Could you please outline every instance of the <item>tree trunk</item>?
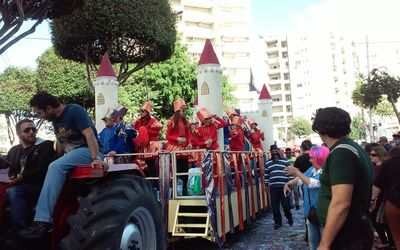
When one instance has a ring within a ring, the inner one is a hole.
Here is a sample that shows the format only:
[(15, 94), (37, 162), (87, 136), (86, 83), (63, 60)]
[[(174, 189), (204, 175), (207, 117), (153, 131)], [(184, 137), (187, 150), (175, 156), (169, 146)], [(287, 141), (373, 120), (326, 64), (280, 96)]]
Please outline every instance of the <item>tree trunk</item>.
[[(366, 123), (365, 118), (365, 112), (364, 108), (361, 108), (362, 117), (362, 121), (363, 127), (364, 127)], [(363, 139), (366, 140), (365, 136)]]
[(12, 127), (10, 119), (10, 115), (8, 114), (6, 114), (7, 131), (9, 139), (11, 145), (13, 145), (14, 141), (15, 141), (15, 137)]
[(374, 140), (373, 126), (372, 115), (372, 108), (370, 108), (369, 111), (369, 122), (370, 142), (373, 142)]
[(391, 103), (393, 110), (394, 111), (398, 121), (398, 122), (400, 126), (400, 115), (397, 109), (396, 104), (394, 101), (390, 100), (388, 101)]

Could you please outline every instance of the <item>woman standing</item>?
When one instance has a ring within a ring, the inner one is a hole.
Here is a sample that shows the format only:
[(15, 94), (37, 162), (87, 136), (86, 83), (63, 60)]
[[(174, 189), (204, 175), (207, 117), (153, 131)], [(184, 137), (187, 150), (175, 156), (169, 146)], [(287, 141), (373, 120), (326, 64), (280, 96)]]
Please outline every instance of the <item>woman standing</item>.
[[(167, 142), (165, 148), (165, 150), (170, 152), (175, 151), (183, 150), (192, 149), (192, 138), (190, 130), (190, 125), (188, 120), (186, 116), (188, 107), (183, 99), (179, 99), (174, 101), (173, 105), (175, 114), (169, 119), (167, 126), (166, 136)], [(188, 173), (188, 153), (179, 153), (176, 155), (177, 159), (177, 173)], [(188, 176), (184, 174), (181, 178), (183, 182), (183, 194), (188, 194), (186, 192)]]
[(217, 130), (226, 126), (227, 126), (227, 122), (223, 119), (217, 116), (210, 113), (206, 108), (202, 107), (197, 113), (197, 117), (198, 117), (201, 123), (201, 125), (198, 129), (198, 131), (202, 139), (200, 144), (200, 148), (205, 149), (216, 150), (219, 148)]
[(162, 124), (157, 120), (151, 116), (151, 113), (153, 106), (150, 102), (145, 101), (142, 105), (139, 110), (140, 114), (140, 118), (134, 122), (133, 126), (139, 132), (139, 136), (136, 138), (134, 140), (138, 153), (156, 153), (151, 155), (144, 155), (139, 157), (145, 159), (148, 169), (146, 175), (150, 177), (154, 177), (158, 176), (157, 171), (156, 165), (157, 153), (160, 149), (159, 142), (159, 135), (162, 128)]
[[(391, 236), (386, 223), (381, 223), (384, 221), (382, 220), (383, 214), (383, 209), (379, 210), (380, 207), (384, 205), (382, 204), (383, 200), (383, 192), (378, 197), (375, 209), (370, 212), (370, 218), (377, 233), (381, 241), (382, 245), (378, 246), (381, 248), (387, 247), (391, 240)], [(369, 154), (371, 158), (373, 165), (373, 176), (374, 182), (378, 175), (381, 168), (382, 163), (387, 159), (387, 152), (383, 147), (379, 146), (374, 146)]]
[[(315, 208), (317, 203), (318, 194), (320, 186), (319, 178), (321, 171), (321, 167), (325, 161), (329, 154), (329, 148), (322, 146), (312, 146), (309, 152), (310, 160), (312, 166), (304, 174), (298, 169), (294, 167), (286, 167), (285, 170), (286, 174), (289, 175), (296, 176), (296, 178), (288, 182), (284, 187), (284, 193), (291, 192), (294, 186), (303, 184), (304, 196), (304, 213), (305, 217), (308, 217), (310, 213), (316, 212)], [(321, 239), (322, 231), (322, 226), (318, 223), (316, 224), (312, 222), (307, 218), (307, 222), (306, 223), (308, 231), (309, 243), (310, 249), (313, 250), (317, 249)]]
[(378, 199), (380, 193), (383, 192), (384, 211), (385, 217), (389, 226), (396, 248), (400, 249), (400, 180), (400, 147), (395, 147), (389, 151), (389, 159), (383, 162), (380, 170), (374, 181), (373, 191), (372, 192), (371, 211), (376, 208), (376, 203)]

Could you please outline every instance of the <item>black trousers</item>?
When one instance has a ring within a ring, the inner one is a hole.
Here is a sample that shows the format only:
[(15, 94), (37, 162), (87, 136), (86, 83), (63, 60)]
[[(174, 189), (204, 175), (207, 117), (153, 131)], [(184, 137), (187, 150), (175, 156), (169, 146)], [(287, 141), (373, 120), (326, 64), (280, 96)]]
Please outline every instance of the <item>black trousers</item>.
[(292, 215), (290, 210), (290, 206), (289, 197), (285, 197), (283, 191), (283, 187), (271, 187), (270, 190), (271, 196), (271, 200), (273, 212), (274, 223), (280, 225), (282, 225), (282, 218), (280, 210), (280, 205), (282, 205), (283, 210), (286, 218), (287, 218), (289, 223), (293, 222)]
[[(177, 158), (177, 173), (188, 173), (189, 166), (188, 159), (186, 158)], [(182, 175), (184, 176), (179, 176), (180, 180), (181, 178), (183, 182), (183, 195), (187, 195), (187, 189), (188, 175)]]
[(341, 229), (335, 239), (331, 247), (332, 250), (371, 250), (372, 248), (374, 236), (373, 231), (372, 224), (366, 214), (359, 219), (350, 222), (346, 222)]

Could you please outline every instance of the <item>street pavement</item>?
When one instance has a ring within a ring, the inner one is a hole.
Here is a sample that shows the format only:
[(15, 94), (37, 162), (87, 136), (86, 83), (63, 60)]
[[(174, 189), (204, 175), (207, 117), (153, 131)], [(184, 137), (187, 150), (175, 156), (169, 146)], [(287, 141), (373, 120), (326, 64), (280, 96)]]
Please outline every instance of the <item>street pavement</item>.
[[(294, 222), (293, 226), (289, 226), (287, 221), (283, 214), (283, 211), (281, 211), (283, 219), (283, 226), (275, 231), (273, 228), (273, 218), (271, 210), (263, 214), (259, 214), (256, 221), (246, 227), (244, 231), (239, 233), (237, 229), (234, 235), (228, 234), (226, 243), (223, 245), (222, 249), (236, 250), (301, 250), (308, 249), (308, 244), (304, 241), (305, 229), (303, 214), (303, 209), (301, 206), (299, 210), (292, 209), (292, 211)], [(204, 239), (188, 239), (171, 244), (169, 249), (174, 250), (188, 249), (193, 250), (210, 250), (219, 249), (215, 244)]]

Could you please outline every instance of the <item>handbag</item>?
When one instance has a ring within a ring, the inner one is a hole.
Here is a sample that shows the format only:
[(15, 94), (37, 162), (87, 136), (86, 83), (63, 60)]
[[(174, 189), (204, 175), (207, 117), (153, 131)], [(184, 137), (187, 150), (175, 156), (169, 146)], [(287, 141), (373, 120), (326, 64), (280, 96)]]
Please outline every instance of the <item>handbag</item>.
[(317, 209), (313, 206), (311, 206), (310, 193), (310, 188), (307, 193), (308, 193), (309, 203), (310, 208), (308, 213), (307, 218), (312, 224), (317, 225), (319, 226), (320, 224), (317, 213)]

